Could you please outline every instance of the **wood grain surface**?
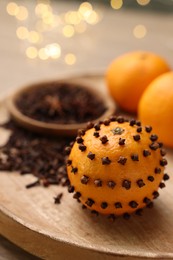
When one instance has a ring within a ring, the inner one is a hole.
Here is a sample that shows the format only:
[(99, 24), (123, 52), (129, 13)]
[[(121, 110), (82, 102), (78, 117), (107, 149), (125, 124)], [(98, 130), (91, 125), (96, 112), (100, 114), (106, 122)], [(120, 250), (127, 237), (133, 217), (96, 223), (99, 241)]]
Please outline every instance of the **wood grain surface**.
[(32, 255), (29, 253), (18, 247), (2, 236), (0, 234), (0, 260), (36, 260), (41, 259), (37, 257)]
[[(26, 190), (25, 185), (33, 181), (34, 177), (30, 175), (25, 176), (21, 176), (17, 173), (0, 172), (0, 234), (1, 234), (16, 244), (31, 253), (44, 259), (79, 259), (79, 257), (86, 259), (114, 259), (118, 259), (124, 256), (128, 259), (135, 257), (140, 258), (159, 258), (164, 259), (173, 258), (173, 182), (171, 178), (166, 184), (166, 188), (160, 191), (160, 196), (155, 202), (155, 207), (152, 209), (145, 209), (141, 217), (133, 215), (129, 221), (122, 218), (118, 218), (113, 222), (109, 221), (105, 216), (93, 216), (89, 210), (82, 210), (80, 204), (75, 201), (65, 188), (58, 186), (53, 186), (48, 188), (36, 187), (32, 189)], [(1, 122), (8, 118), (5, 102), (1, 102), (0, 107), (0, 116)], [(10, 134), (8, 130), (0, 129), (0, 143), (6, 142)], [(171, 170), (173, 167), (172, 151), (168, 149), (168, 154), (167, 158), (169, 163), (167, 167), (167, 172), (171, 174)], [(56, 206), (53, 199), (59, 192), (63, 192), (62, 203)], [(103, 79), (99, 77), (92, 77), (91, 81), (95, 82), (103, 88), (104, 84)]]

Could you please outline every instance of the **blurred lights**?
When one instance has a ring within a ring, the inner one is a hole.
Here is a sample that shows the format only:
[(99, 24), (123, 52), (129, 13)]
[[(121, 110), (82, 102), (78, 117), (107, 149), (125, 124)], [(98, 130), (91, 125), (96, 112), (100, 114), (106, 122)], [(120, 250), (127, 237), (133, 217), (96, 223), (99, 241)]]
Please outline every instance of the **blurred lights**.
[[(16, 34), (18, 39), (26, 41), (33, 46), (28, 46), (25, 52), (26, 56), (30, 59), (34, 59), (38, 58), (42, 60), (53, 59), (57, 59), (61, 57), (61, 46), (57, 43), (51, 43), (41, 47), (41, 43), (51, 34), (47, 34), (54, 29), (64, 37), (69, 38), (73, 37), (75, 34), (79, 34), (84, 33), (87, 29), (88, 25), (94, 25), (98, 23), (101, 19), (101, 15), (93, 9), (92, 4), (88, 2), (84, 2), (79, 5), (78, 9), (74, 10), (70, 10), (63, 14), (57, 15), (54, 13), (49, 0), (38, 0), (36, 4), (34, 9), (34, 13), (32, 13), (32, 17), (34, 22), (34, 26), (31, 30), (22, 24), (16, 30)], [(7, 13), (22, 22), (26, 20), (29, 16), (29, 12), (27, 8), (14, 2), (9, 2), (6, 7)], [(66, 64), (71, 65), (76, 64), (76, 57), (74, 53), (69, 53), (64, 55), (64, 60)], [(33, 16), (35, 14), (35, 19)]]
[(145, 26), (143, 25), (136, 25), (133, 30), (133, 33), (134, 37), (139, 38), (137, 39), (141, 39), (145, 37), (147, 33), (147, 30)]
[(28, 41), (32, 43), (36, 43), (40, 41), (41, 38), (38, 32), (34, 31), (30, 31), (28, 35)]
[(19, 10), (19, 8), (17, 4), (13, 2), (9, 2), (6, 7), (7, 13), (12, 16), (16, 16)]
[(38, 53), (38, 57), (42, 60), (47, 60), (48, 58), (48, 54), (47, 56), (46, 49), (45, 48), (41, 48)]
[(31, 43), (36, 43), (41, 42), (42, 38), (42, 36), (36, 31), (28, 31), (28, 29), (26, 27), (22, 26), (21, 26), (17, 28), (16, 33), (17, 37), (22, 40), (27, 40)]
[(151, 0), (136, 0), (138, 4), (144, 6), (150, 3)]
[(12, 16), (15, 16), (18, 20), (22, 21), (27, 19), (28, 17), (28, 12), (27, 8), (23, 6), (18, 6), (15, 2), (11, 2), (7, 4), (6, 9), (8, 14)]
[(111, 0), (110, 3), (111, 7), (116, 10), (120, 9), (123, 5), (123, 0)]
[(52, 25), (54, 22), (54, 15), (50, 12), (49, 12), (42, 17), (43, 23), (44, 23), (48, 25)]
[(46, 46), (45, 51), (46, 55), (51, 58), (56, 59), (58, 59), (60, 57), (61, 53), (61, 48), (59, 44), (55, 43), (51, 44), (50, 44)]
[(28, 17), (28, 12), (27, 8), (23, 6), (19, 6), (18, 13), (17, 11), (16, 17), (18, 20), (23, 21), (27, 19)]
[(29, 33), (27, 28), (23, 26), (21, 26), (17, 28), (16, 33), (17, 37), (22, 40), (24, 40), (28, 38)]
[(72, 65), (76, 63), (76, 56), (74, 55), (75, 54), (70, 53), (66, 54), (65, 59), (65, 63), (69, 65)]
[(63, 27), (63, 35), (66, 37), (72, 37), (74, 34), (74, 29), (72, 25), (67, 25)]
[(50, 5), (48, 4), (40, 3), (36, 5), (35, 10), (35, 14), (40, 17), (42, 17), (46, 16), (50, 13), (52, 13), (52, 9)]
[(85, 14), (89, 11), (93, 9), (92, 5), (88, 2), (83, 2), (80, 6), (78, 10), (81, 15), (84, 16), (85, 16)]
[(26, 56), (31, 59), (35, 59), (37, 57), (38, 53), (37, 49), (34, 47), (28, 47), (26, 50)]
[(89, 12), (88, 16), (86, 18), (86, 22), (90, 24), (94, 24), (98, 23), (99, 19), (99, 18), (96, 12), (94, 11), (90, 11), (92, 12)]
[(81, 21), (81, 17), (78, 12), (74, 11), (70, 11), (66, 13), (65, 16), (65, 21), (66, 23), (76, 25), (80, 23)]
[(40, 48), (38, 51), (37, 48), (32, 46), (27, 48), (26, 51), (26, 56), (31, 59), (34, 59), (38, 57), (42, 60), (46, 60), (50, 58), (54, 59), (58, 59), (61, 55), (61, 48), (59, 44), (55, 43), (51, 44), (49, 44), (44, 47), (45, 48)]

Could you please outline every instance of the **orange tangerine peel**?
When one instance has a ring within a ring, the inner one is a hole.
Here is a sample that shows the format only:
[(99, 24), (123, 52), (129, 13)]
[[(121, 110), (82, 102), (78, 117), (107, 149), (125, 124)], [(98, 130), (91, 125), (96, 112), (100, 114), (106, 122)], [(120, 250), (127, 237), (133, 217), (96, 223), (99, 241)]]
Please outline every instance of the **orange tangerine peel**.
[(159, 136), (161, 141), (163, 141), (166, 146), (173, 148), (173, 140), (172, 136), (173, 130), (173, 125), (171, 121), (173, 113), (173, 71), (165, 73), (158, 77), (153, 81), (151, 83), (144, 92), (140, 100), (138, 108), (138, 116), (141, 121), (145, 124), (152, 124), (153, 129)]
[(144, 51), (131, 51), (133, 52), (126, 53), (114, 59), (108, 67), (106, 73), (105, 78), (107, 85), (109, 91), (111, 95), (120, 107), (129, 112), (137, 112), (138, 104), (141, 97), (144, 91), (153, 80), (162, 74), (167, 72), (171, 70), (169, 65), (164, 58), (159, 55), (152, 52)]
[(107, 215), (123, 215), (127, 217), (134, 212), (140, 213), (141, 209), (147, 206), (152, 207), (152, 200), (159, 196), (158, 189), (165, 187), (164, 181), (170, 177), (166, 174), (164, 174), (165, 166), (167, 162), (165, 158), (165, 152), (162, 147), (162, 143), (158, 142), (158, 136), (153, 133), (151, 126), (141, 126), (140, 122), (133, 119), (129, 121), (121, 117), (112, 117), (96, 124), (89, 123), (86, 130), (80, 130), (75, 142), (71, 149), (69, 146), (66, 150), (69, 155), (67, 162), (67, 168), (68, 176), (70, 181), (69, 192), (75, 191), (74, 198), (82, 202), (83, 205), (95, 212)]

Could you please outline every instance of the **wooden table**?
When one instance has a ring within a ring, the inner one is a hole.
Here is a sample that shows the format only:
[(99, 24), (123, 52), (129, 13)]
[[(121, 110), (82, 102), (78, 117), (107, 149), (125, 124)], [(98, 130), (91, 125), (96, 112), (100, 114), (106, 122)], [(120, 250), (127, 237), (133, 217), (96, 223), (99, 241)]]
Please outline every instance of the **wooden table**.
[[(75, 72), (99, 70), (104, 70), (112, 59), (118, 55), (124, 52), (137, 49), (143, 49), (157, 52), (166, 58), (169, 63), (173, 66), (172, 53), (173, 55), (173, 43), (172, 32), (173, 16), (168, 14), (139, 12), (131, 10), (114, 11), (109, 8), (103, 7), (99, 7), (103, 15), (102, 21), (97, 26), (91, 26), (83, 36), (77, 38), (75, 42), (71, 43), (71, 48), (77, 57), (77, 62), (72, 66), (67, 66), (62, 60), (49, 62), (37, 60), (27, 60), (24, 54), (24, 48), (25, 44), (19, 41), (16, 37), (16, 29), (19, 25), (14, 18), (7, 15), (6, 10), (7, 0), (1, 0), (0, 5), (1, 14), (0, 17), (0, 57), (0, 90), (3, 96), (7, 92), (24, 84), (37, 80), (45, 78), (55, 78), (61, 74)], [(17, 247), (2, 237), (0, 237), (0, 260), (7, 259), (38, 259), (30, 255)], [(142, 39), (138, 39), (133, 36), (133, 29), (138, 24), (146, 25), (147, 31), (146, 37)], [(62, 10), (73, 9), (73, 4), (63, 1), (54, 3)], [(68, 46), (69, 42), (65, 41), (63, 42), (64, 49)], [(31, 8), (35, 1), (28, 1)], [(80, 47), (81, 40), (83, 47)]]
[(40, 258), (35, 257), (23, 250), (16, 246), (6, 239), (4, 237), (0, 236), (0, 260), (6, 260), (4, 259), (13, 260), (24, 260), (22, 259), (29, 260), (36, 260)]

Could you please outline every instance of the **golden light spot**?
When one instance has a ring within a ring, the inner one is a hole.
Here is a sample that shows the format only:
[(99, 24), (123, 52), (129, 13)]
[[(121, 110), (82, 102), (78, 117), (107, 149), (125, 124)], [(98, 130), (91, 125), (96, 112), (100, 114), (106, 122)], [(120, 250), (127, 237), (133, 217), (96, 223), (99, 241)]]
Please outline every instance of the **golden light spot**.
[(91, 11), (93, 9), (92, 5), (88, 2), (83, 2), (79, 7), (78, 12), (79, 10), (79, 14), (80, 12), (82, 15), (86, 15), (84, 14), (88, 11)]
[(133, 30), (133, 33), (136, 38), (140, 39), (145, 37), (147, 33), (147, 30), (145, 26), (143, 25), (136, 25)]
[(40, 41), (40, 36), (38, 32), (34, 31), (30, 31), (28, 35), (28, 41), (32, 43), (36, 43)]
[(75, 11), (70, 11), (66, 13), (65, 16), (65, 21), (66, 23), (76, 25), (80, 23), (81, 19), (81, 17), (79, 13)]
[(27, 28), (23, 26), (21, 26), (17, 28), (16, 33), (17, 37), (22, 40), (24, 40), (28, 38), (29, 33)]
[(111, 0), (110, 3), (111, 7), (116, 10), (120, 9), (123, 5), (123, 0)]
[(48, 25), (52, 25), (54, 22), (54, 15), (50, 12), (46, 12), (42, 18), (44, 23)]
[(150, 3), (151, 0), (137, 0), (137, 3), (140, 5), (144, 6)]
[(74, 55), (75, 54), (70, 53), (66, 54), (65, 59), (65, 63), (69, 65), (72, 65), (76, 63), (76, 56)]
[(35, 8), (35, 14), (40, 17), (48, 15), (46, 14), (53, 11), (52, 10), (52, 9), (50, 5), (48, 4), (42, 3), (38, 3)]
[(74, 27), (71, 25), (67, 25), (63, 27), (63, 31), (62, 31), (64, 36), (66, 37), (70, 37), (69, 38), (73, 36), (74, 34)]
[(6, 7), (6, 10), (8, 14), (12, 16), (16, 16), (19, 10), (19, 9), (18, 5), (14, 2), (9, 2)]
[(27, 8), (23, 6), (19, 6), (19, 9), (16, 15), (16, 18), (21, 21), (26, 20), (28, 17), (28, 12)]
[(54, 59), (58, 59), (61, 55), (61, 48), (59, 44), (55, 43), (51, 44), (50, 44), (45, 47), (45, 52), (47, 56), (52, 58)]
[(46, 48), (41, 48), (40, 50), (39, 48), (38, 55), (41, 60), (47, 60), (48, 58), (48, 56), (46, 52)]
[(88, 12), (88, 16), (87, 14), (85, 21), (86, 19), (86, 22), (90, 24), (94, 24), (98, 23), (99, 19), (98, 15), (95, 11), (92, 11)]
[(28, 47), (26, 50), (26, 56), (31, 59), (35, 59), (37, 57), (38, 53), (37, 49), (34, 47)]

